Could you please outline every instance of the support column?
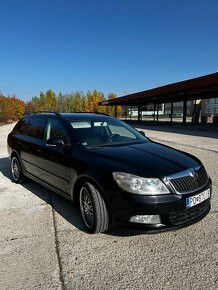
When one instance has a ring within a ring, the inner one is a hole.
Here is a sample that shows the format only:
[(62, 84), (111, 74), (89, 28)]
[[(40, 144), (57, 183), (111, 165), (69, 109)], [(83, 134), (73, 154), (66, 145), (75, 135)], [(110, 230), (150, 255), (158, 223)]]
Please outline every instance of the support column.
[[(187, 100), (185, 99), (183, 105), (183, 125), (187, 124), (186, 123), (187, 108)], [(183, 96), (185, 97), (185, 95)]]
[(155, 120), (156, 108), (156, 102), (154, 102), (154, 122)]
[(171, 112), (170, 116), (171, 120), (171, 124), (173, 121), (173, 102), (171, 100)]
[(141, 106), (142, 105), (138, 104), (138, 121), (142, 120), (141, 119)]
[(192, 117), (192, 123), (194, 123), (195, 125), (196, 121), (196, 116), (197, 118), (196, 113), (196, 99), (194, 99), (194, 105)]
[(159, 103), (157, 103), (157, 124), (159, 120)]
[(115, 105), (115, 118), (117, 118), (117, 105)]

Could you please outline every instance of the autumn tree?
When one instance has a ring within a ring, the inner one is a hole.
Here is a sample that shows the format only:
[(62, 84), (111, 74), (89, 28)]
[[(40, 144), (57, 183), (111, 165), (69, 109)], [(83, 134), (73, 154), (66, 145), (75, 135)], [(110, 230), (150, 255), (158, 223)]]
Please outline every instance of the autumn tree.
[(0, 120), (2, 121), (6, 121), (10, 119), (12, 120), (16, 120), (20, 118), (24, 114), (25, 110), (25, 103), (14, 96), (12, 97), (7, 96), (9, 97), (0, 96)]
[(101, 106), (99, 106), (99, 102), (101, 102), (105, 100), (104, 95), (103, 93), (99, 92), (96, 90), (92, 91), (94, 92), (88, 91), (87, 94), (87, 106), (89, 111), (92, 112), (96, 112), (105, 113), (105, 107)]
[(32, 101), (28, 101), (27, 103), (26, 101), (25, 108), (25, 112), (26, 114), (29, 113), (36, 111), (36, 109), (34, 103)]
[[(41, 91), (39, 96), (35, 96), (29, 101), (24, 104), (24, 102), (19, 100), (14, 97), (5, 97), (0, 95), (0, 119), (7, 119), (9, 118), (14, 119), (19, 118), (22, 114), (37, 111), (47, 111), (70, 112), (93, 112), (106, 113), (110, 115), (115, 115), (115, 106), (102, 106), (98, 104), (105, 100), (105, 98), (103, 93), (97, 90), (89, 91), (85, 94), (81, 91), (78, 91), (64, 94), (60, 93), (56, 95), (54, 91), (50, 89), (44, 93), (45, 92)], [(111, 93), (107, 96), (109, 100), (116, 98), (116, 94)], [(120, 106), (117, 106), (117, 116), (121, 115), (122, 109)]]
[(83, 94), (81, 99), (82, 105), (82, 111), (85, 112), (89, 112), (88, 104), (87, 99), (88, 98), (84, 95)]
[[(115, 106), (106, 106), (106, 113), (112, 116), (115, 116)], [(116, 106), (117, 115), (118, 117), (122, 115), (122, 106)], [(117, 95), (114, 93), (109, 93), (108, 98), (108, 100), (111, 100), (117, 98)]]
[(45, 102), (44, 106), (45, 110), (52, 111), (56, 111), (57, 103), (57, 99), (54, 91), (50, 90), (48, 90), (45, 95), (44, 102), (45, 100)]

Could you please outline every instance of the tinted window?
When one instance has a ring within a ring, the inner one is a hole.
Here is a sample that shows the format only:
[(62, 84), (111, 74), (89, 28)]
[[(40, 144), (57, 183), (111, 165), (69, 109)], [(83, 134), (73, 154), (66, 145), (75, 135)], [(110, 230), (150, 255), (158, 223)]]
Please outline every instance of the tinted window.
[(19, 133), (23, 135), (28, 135), (28, 136), (40, 139), (44, 139), (43, 138), (45, 123), (45, 118), (43, 117), (25, 117), (18, 122), (14, 128), (14, 132)]
[(65, 143), (67, 143), (68, 138), (67, 137), (67, 132), (64, 126), (60, 120), (54, 119), (50, 119), (48, 122), (47, 126), (46, 133), (45, 137), (46, 141), (50, 138), (58, 137), (62, 137)]
[(24, 118), (20, 120), (15, 126), (13, 130), (14, 132), (25, 135), (27, 134), (28, 124), (28, 118)]
[(43, 135), (45, 122), (45, 118), (41, 117), (30, 117), (32, 118), (28, 118), (27, 127), (27, 134), (28, 136), (40, 139), (43, 139)]

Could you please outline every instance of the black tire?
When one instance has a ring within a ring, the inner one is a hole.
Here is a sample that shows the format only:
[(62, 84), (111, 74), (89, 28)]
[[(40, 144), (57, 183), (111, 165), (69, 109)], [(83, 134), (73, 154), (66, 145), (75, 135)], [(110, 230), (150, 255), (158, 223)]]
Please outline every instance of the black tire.
[(22, 183), (24, 181), (24, 177), (21, 164), (20, 163), (19, 158), (17, 156), (13, 156), (11, 159), (11, 169), (12, 177), (14, 182), (20, 184), (18, 183)]
[(98, 189), (91, 183), (87, 181), (82, 183), (80, 187), (79, 194), (79, 204), (82, 217), (87, 230), (90, 233), (99, 233), (106, 232), (109, 228), (109, 217), (108, 210), (107, 210), (105, 202)]

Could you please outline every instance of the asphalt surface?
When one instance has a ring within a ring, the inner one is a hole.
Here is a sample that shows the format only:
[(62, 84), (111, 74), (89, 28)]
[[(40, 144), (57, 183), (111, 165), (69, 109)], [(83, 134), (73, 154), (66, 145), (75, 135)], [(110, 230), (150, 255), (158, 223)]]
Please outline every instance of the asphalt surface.
[(0, 126), (0, 270), (0, 289), (46, 289), (177, 289), (218, 289), (218, 157), (218, 140), (216, 134), (202, 136), (202, 132), (172, 132), (155, 127), (155, 130), (145, 130), (147, 136), (168, 145), (195, 155), (202, 160), (213, 181), (212, 209), (206, 218), (196, 224), (184, 229), (152, 235), (125, 229), (115, 229), (106, 234), (90, 235), (84, 232), (84, 227), (77, 209), (68, 201), (60, 197), (34, 182), (29, 181), (21, 185), (14, 184), (11, 180), (10, 168), (6, 145), (6, 138), (13, 125)]

